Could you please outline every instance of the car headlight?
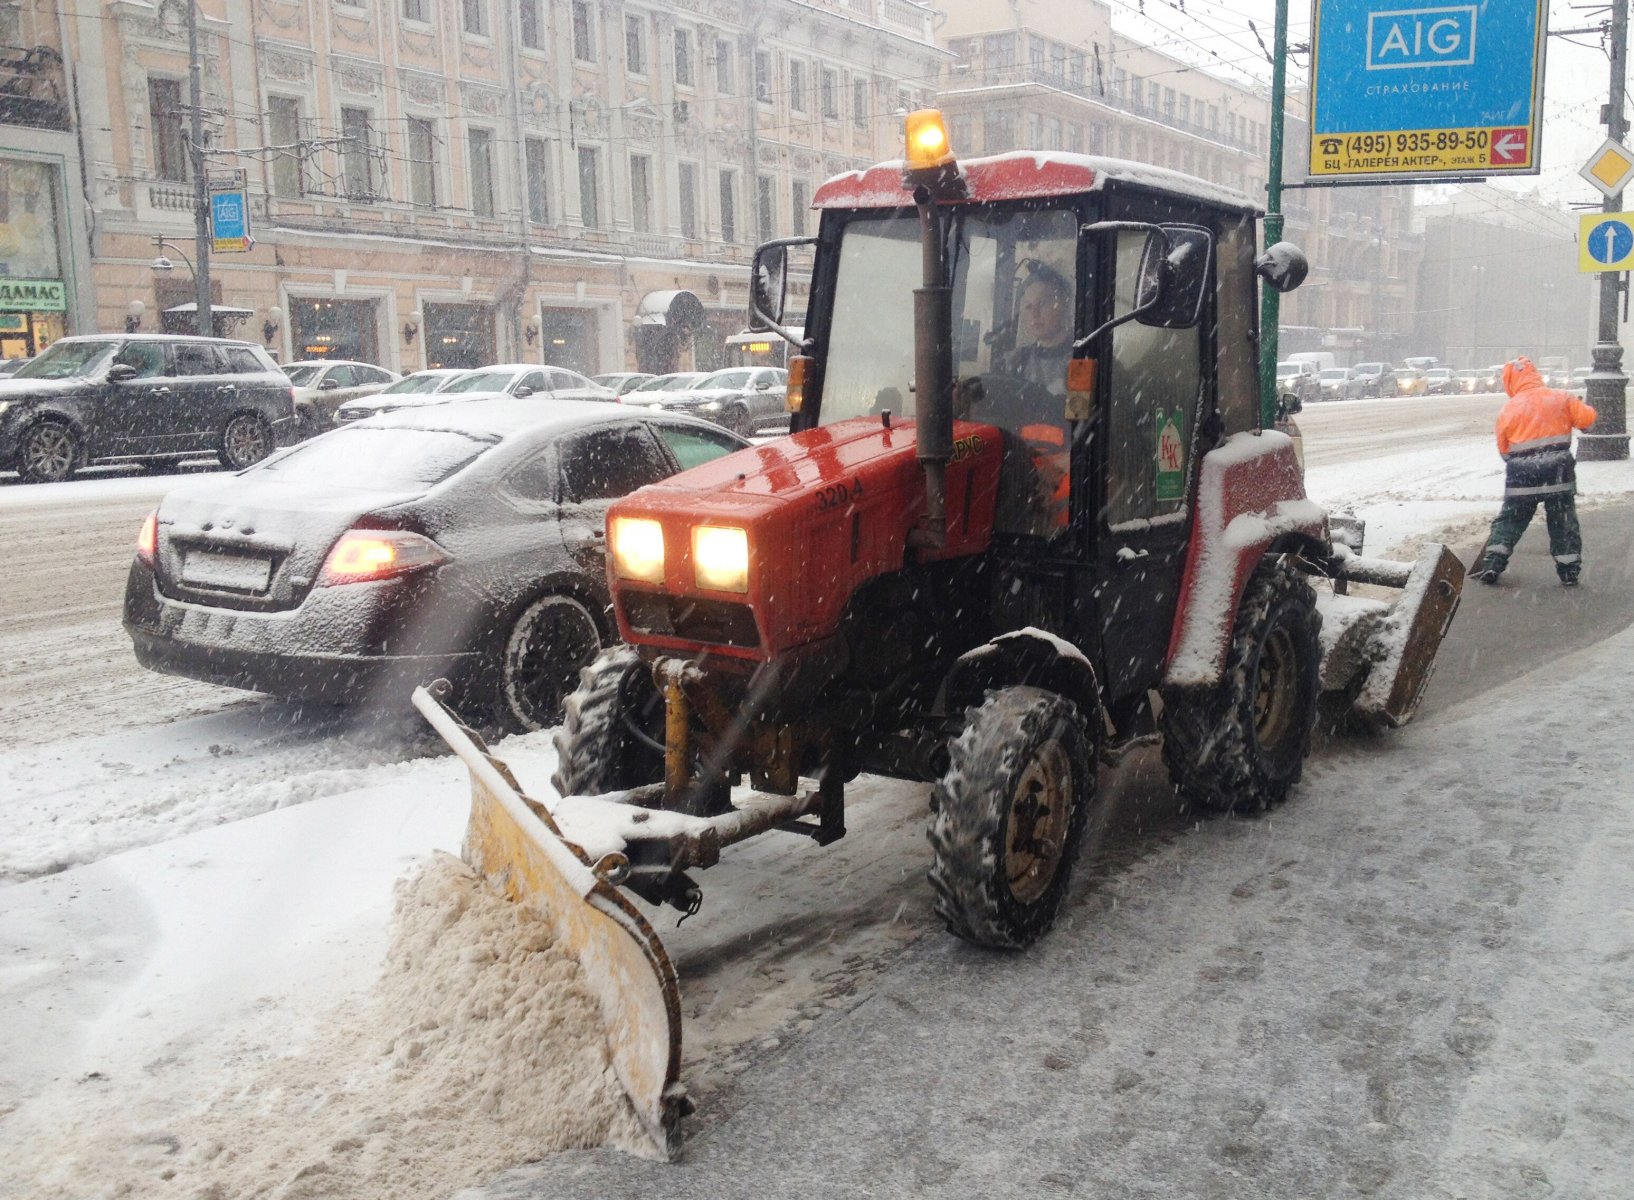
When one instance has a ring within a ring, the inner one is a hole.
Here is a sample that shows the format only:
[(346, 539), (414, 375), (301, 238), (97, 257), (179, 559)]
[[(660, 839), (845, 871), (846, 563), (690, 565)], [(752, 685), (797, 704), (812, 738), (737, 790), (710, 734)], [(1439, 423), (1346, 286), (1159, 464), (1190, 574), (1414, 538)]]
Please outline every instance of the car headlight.
[(662, 583), (664, 576), (665, 554), (662, 526), (657, 520), (643, 518), (618, 517), (612, 523), (610, 542), (615, 573), (620, 577), (654, 583)]
[(11, 406), (12, 402), (8, 400), (4, 401), (0, 401), (0, 416), (2, 416), (8, 411)]
[(702, 412), (718, 412), (721, 408), (721, 401), (704, 401), (698, 405), (698, 410)]
[(696, 583), (700, 588), (746, 593), (748, 581), (748, 548), (746, 531), (740, 528), (697, 526), (692, 530), (692, 548)]

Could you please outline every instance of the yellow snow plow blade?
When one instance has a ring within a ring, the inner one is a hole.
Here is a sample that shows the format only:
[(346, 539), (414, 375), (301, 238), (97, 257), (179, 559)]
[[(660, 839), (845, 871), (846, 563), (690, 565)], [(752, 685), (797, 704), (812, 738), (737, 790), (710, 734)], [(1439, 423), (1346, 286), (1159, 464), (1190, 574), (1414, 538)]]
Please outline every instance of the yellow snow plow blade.
[(469, 769), (473, 802), (463, 849), (464, 860), (512, 900), (529, 906), (553, 924), (558, 944), (577, 957), (586, 985), (601, 1007), (608, 1059), (659, 1154), (673, 1158), (677, 1148), (676, 1124), (690, 1107), (679, 1081), (681, 1013), (677, 974), (655, 931), (630, 901), (603, 877), (624, 867), (624, 861), (592, 863), (581, 848), (566, 840), (545, 806), (525, 796), (506, 764), (491, 755), (481, 738), (424, 688), (414, 690), (413, 703)]

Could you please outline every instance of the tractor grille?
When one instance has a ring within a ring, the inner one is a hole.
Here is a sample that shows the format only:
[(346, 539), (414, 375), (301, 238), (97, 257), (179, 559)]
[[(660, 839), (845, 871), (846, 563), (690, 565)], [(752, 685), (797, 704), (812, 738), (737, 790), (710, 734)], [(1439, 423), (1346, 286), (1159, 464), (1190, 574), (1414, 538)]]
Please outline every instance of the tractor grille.
[(752, 608), (739, 603), (630, 591), (621, 596), (625, 617), (631, 627), (642, 633), (679, 638), (694, 642), (739, 647), (759, 646), (759, 637)]

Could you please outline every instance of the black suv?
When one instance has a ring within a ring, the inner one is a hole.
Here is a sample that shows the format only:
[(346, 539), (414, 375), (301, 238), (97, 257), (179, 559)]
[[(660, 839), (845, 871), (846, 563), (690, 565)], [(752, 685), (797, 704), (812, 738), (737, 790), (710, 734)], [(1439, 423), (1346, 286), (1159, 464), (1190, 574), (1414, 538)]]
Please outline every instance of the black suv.
[(47, 482), (68, 479), (78, 467), (109, 461), (133, 461), (151, 468), (171, 467), (187, 455), (216, 454), (224, 465), (237, 470), (262, 459), (279, 444), (297, 437), (290, 381), (264, 351), (252, 343), (216, 338), (152, 335), (70, 336), (57, 342), (10, 378), (0, 379), (0, 469), (15, 469), (26, 481)]

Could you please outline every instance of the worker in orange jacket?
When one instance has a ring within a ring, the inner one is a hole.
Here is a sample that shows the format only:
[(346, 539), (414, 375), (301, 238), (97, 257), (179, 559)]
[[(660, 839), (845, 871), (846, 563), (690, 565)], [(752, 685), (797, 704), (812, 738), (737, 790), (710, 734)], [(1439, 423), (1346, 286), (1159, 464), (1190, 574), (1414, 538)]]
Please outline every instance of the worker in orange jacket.
[(1539, 501), (1544, 505), (1551, 552), (1562, 585), (1576, 587), (1581, 569), (1581, 533), (1575, 510), (1575, 461), (1572, 451), (1572, 430), (1586, 430), (1596, 421), (1597, 411), (1568, 392), (1546, 387), (1534, 364), (1524, 356), (1504, 365), (1503, 383), (1510, 398), (1498, 416), (1495, 429), (1498, 450), (1506, 463), (1505, 497), (1474, 575), (1484, 583), (1495, 584), (1508, 564), (1511, 553), (1536, 512)]

